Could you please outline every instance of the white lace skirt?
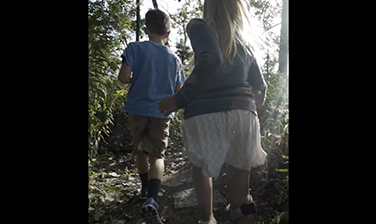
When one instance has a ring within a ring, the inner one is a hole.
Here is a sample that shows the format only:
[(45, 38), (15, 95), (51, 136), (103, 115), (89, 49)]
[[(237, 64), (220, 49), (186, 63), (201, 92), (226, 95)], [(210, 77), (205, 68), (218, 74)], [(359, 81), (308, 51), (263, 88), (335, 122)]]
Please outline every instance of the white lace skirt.
[(232, 110), (220, 112), (200, 115), (186, 119), (183, 126), (183, 139), (189, 160), (197, 167), (203, 167), (203, 172), (206, 177), (217, 177), (224, 163), (230, 164), (232, 166), (241, 170), (245, 170), (250, 171), (252, 167), (256, 167), (264, 164), (267, 155), (261, 146), (261, 141), (259, 121), (257, 116), (251, 112), (246, 110)]

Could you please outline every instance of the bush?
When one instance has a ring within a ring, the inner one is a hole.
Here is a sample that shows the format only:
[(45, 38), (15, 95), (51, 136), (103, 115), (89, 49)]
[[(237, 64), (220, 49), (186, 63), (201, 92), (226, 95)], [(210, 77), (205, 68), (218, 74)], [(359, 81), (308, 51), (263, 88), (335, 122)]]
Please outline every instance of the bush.
[(114, 114), (120, 111), (127, 92), (121, 84), (116, 79), (118, 70), (121, 63), (119, 55), (122, 49), (122, 37), (129, 36), (125, 30), (132, 31), (131, 19), (135, 14), (133, 1), (127, 0), (106, 0), (104, 1), (89, 1), (88, 8), (88, 82), (89, 89), (88, 116), (88, 140), (89, 156), (93, 156), (96, 152), (98, 148), (98, 144), (104, 135), (108, 135), (110, 130), (109, 125), (113, 124)]
[(266, 74), (265, 79), (268, 85), (268, 93), (264, 106), (258, 109), (262, 139), (262, 148), (268, 153), (267, 158), (266, 165), (263, 169), (263, 174), (257, 189), (253, 194), (257, 196), (256, 201), (262, 201), (262, 205), (259, 205), (261, 213), (260, 214), (258, 224), (271, 224), (288, 223), (289, 187), (288, 159), (289, 151), (289, 121), (288, 94), (286, 82), (284, 75), (280, 74)]
[(181, 109), (176, 112), (175, 111), (175, 116), (172, 120), (171, 118), (170, 128), (169, 130), (170, 134), (169, 137), (170, 141), (176, 144), (181, 143), (182, 139), (182, 131), (184, 119), (184, 114), (183, 116), (184, 111), (185, 110)]
[(266, 74), (265, 79), (268, 85), (268, 91), (265, 103), (258, 111), (260, 122), (261, 133), (263, 140), (262, 142), (264, 149), (270, 151), (274, 149), (279, 151), (285, 155), (288, 155), (288, 139), (284, 138), (286, 133), (288, 135), (289, 120), (288, 97), (286, 82), (283, 73), (277, 74)]

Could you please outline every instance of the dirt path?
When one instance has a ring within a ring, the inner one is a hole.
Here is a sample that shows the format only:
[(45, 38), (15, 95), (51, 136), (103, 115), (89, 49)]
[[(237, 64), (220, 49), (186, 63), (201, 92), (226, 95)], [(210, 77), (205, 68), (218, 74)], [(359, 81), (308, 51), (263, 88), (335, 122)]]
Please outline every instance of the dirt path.
[[(103, 186), (108, 193), (108, 198), (113, 198), (105, 202), (103, 218), (97, 223), (132, 224), (145, 224), (138, 213), (143, 204), (143, 200), (139, 199), (139, 191), (141, 184), (137, 174), (133, 155), (128, 152), (126, 153), (107, 154), (101, 156), (98, 162), (100, 171), (107, 174), (104, 178), (97, 179), (96, 186)], [(169, 148), (166, 150), (165, 171), (160, 190), (158, 199), (158, 203), (160, 207), (160, 214), (162, 221), (166, 224), (195, 224), (199, 221), (196, 198), (194, 193), (191, 175), (191, 165), (184, 154), (182, 146), (176, 146), (176, 149)], [(219, 177), (213, 179), (214, 195), (214, 214), (216, 219), (222, 221), (218, 223), (231, 224), (228, 214), (225, 211), (226, 202), (225, 197), (225, 178), (222, 171)], [(129, 167), (127, 171), (121, 172), (125, 167)], [(115, 189), (109, 191), (107, 189)], [(123, 174), (128, 172), (128, 175)]]
[[(138, 198), (141, 185), (135, 163), (135, 158), (130, 151), (133, 146), (123, 116), (121, 122), (117, 122), (115, 130), (105, 145), (103, 141), (100, 145), (104, 154), (97, 156), (91, 163), (89, 179), (89, 224), (145, 224), (138, 213), (144, 202)], [(165, 171), (159, 194), (158, 203), (160, 207), (160, 216), (165, 224), (196, 224), (199, 219), (196, 198), (193, 189), (191, 174), (192, 166), (185, 155), (184, 149), (180, 137), (172, 140), (166, 151), (165, 166)], [(285, 217), (287, 221), (280, 221), (281, 224), (288, 223), (288, 195), (285, 189), (289, 185), (282, 184), (286, 176), (275, 171), (276, 168), (285, 169), (284, 165), (273, 165), (273, 161), (280, 155), (269, 153), (268, 158), (271, 165), (267, 174), (265, 167), (259, 167), (251, 172), (251, 195), (256, 202), (260, 224), (273, 223), (280, 223), (275, 220)], [(225, 192), (225, 171), (223, 167), (218, 178), (213, 178), (214, 200), (214, 215), (219, 224), (231, 224), (229, 214), (225, 212), (226, 201)], [(116, 150), (122, 148), (121, 152)]]

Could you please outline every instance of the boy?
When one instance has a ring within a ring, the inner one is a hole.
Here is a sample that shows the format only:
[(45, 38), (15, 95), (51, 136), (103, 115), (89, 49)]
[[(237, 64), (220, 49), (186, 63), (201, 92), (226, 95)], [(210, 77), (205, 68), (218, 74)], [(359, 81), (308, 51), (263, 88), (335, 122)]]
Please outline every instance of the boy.
[[(165, 44), (170, 33), (170, 22), (168, 16), (163, 12), (157, 9), (148, 11), (145, 16), (146, 28), (143, 28), (149, 37), (149, 41), (130, 43), (121, 56), (123, 60), (118, 79), (125, 84), (132, 83), (129, 92), (128, 98), (123, 111), (129, 113), (129, 122), (131, 133), (134, 139), (136, 146), (133, 152), (136, 156), (136, 162), (138, 171), (142, 184), (140, 199), (146, 199), (146, 200), (140, 211), (140, 215), (144, 218), (147, 224), (162, 223), (158, 213), (159, 207), (156, 201), (164, 170), (164, 153), (168, 143), (169, 129), (170, 120), (175, 115), (173, 114), (166, 116), (159, 112), (158, 106), (159, 102), (163, 97), (176, 93), (181, 87), (185, 80), (184, 74), (180, 60)], [(131, 71), (133, 71), (133, 75), (131, 79)]]

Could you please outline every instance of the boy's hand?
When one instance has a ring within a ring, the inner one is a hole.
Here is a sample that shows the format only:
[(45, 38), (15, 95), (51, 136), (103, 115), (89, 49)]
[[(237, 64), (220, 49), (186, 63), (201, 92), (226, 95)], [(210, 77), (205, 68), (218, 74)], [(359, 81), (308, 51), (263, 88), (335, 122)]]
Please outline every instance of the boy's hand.
[(171, 95), (169, 96), (163, 97), (159, 103), (159, 108), (160, 112), (167, 116), (173, 112), (178, 110), (180, 108), (176, 105), (175, 100), (175, 95)]

